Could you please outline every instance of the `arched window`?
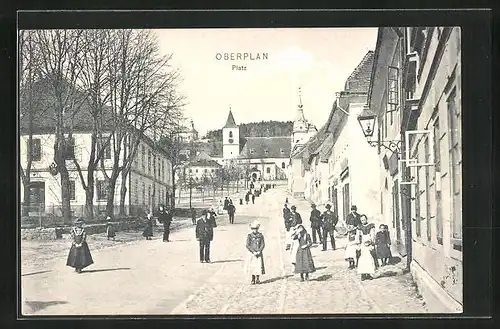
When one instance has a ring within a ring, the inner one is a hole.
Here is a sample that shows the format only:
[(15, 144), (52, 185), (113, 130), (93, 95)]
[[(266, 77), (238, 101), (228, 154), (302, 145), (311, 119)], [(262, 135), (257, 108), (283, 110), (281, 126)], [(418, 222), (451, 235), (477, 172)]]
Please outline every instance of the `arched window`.
[(272, 172), (271, 171), (271, 168), (268, 167), (266, 171), (268, 173)]
[(229, 138), (232, 138), (233, 136), (233, 134), (231, 130), (229, 133)]
[(281, 164), (282, 169), (285, 169), (285, 162), (282, 162), (282, 166)]

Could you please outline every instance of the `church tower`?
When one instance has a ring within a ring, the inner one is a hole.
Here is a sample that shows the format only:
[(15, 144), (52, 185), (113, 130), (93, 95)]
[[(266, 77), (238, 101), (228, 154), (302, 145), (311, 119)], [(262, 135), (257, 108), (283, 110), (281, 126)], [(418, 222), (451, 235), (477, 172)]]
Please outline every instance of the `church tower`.
[(230, 107), (230, 109), (226, 123), (222, 130), (223, 136), (223, 159), (230, 159), (238, 157), (240, 149), (239, 140), (239, 126), (235, 122), (232, 112)]
[(303, 105), (301, 99), (301, 88), (299, 88), (299, 103), (297, 111), (296, 117), (293, 123), (292, 144), (292, 150), (294, 150), (298, 145), (302, 145), (306, 143), (309, 139), (309, 135), (310, 125), (305, 118), (303, 110)]

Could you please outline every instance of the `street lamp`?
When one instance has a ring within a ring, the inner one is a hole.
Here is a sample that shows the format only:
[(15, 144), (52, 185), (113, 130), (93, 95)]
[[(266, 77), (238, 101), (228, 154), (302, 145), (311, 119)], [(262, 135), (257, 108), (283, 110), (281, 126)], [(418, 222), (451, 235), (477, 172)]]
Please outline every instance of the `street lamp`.
[(401, 142), (400, 140), (383, 140), (371, 141), (374, 132), (375, 122), (377, 115), (372, 111), (370, 109), (368, 105), (365, 105), (362, 112), (358, 115), (357, 119), (360, 125), (364, 135), (368, 140), (368, 144), (373, 147), (383, 147), (394, 153), (400, 154), (401, 152), (400, 148)]

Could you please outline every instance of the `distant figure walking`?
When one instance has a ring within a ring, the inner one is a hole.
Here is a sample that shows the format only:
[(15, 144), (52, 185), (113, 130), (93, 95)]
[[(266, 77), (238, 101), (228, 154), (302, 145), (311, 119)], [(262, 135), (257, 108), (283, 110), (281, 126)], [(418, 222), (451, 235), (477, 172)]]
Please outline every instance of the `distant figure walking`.
[(310, 248), (312, 245), (311, 237), (303, 225), (298, 225), (296, 232), (294, 236), (294, 239), (298, 240), (298, 247), (296, 255), (295, 270), (294, 272), (300, 274), (300, 281), (309, 280), (309, 274), (316, 271)]
[(226, 210), (227, 212), (227, 208), (229, 204), (229, 200), (227, 196), (226, 196), (224, 201), (224, 205), (223, 210)]
[(195, 225), (196, 225), (196, 212), (194, 208), (191, 208), (191, 214), (192, 224)]
[(84, 221), (82, 218), (78, 218), (75, 222), (75, 226), (72, 228), (71, 232), (72, 244), (68, 256), (66, 265), (74, 268), (77, 273), (81, 273), (83, 268), (84, 268), (94, 263), (86, 240), (87, 235), (83, 227)]
[(288, 204), (289, 202), (288, 197), (286, 197), (285, 203)]
[(290, 231), (291, 223), (290, 219), (291, 217), (291, 212), (289, 208), (287, 203), (284, 204), (283, 213), (283, 217), (285, 228), (287, 232)]
[(234, 224), (234, 217), (236, 208), (235, 207), (233, 203), (230, 203), (228, 206), (228, 212), (229, 220), (230, 224)]
[(334, 212), (331, 211), (331, 205), (327, 203), (326, 208), (327, 209), (322, 215), (323, 237), (323, 251), (327, 251), (327, 239), (329, 235), (332, 248), (334, 250), (336, 249), (335, 238), (334, 236), (335, 228), (338, 222), (338, 215)]
[(197, 222), (195, 233), (196, 233), (196, 238), (199, 242), (199, 252), (200, 262), (203, 263), (203, 262), (210, 263), (210, 244), (213, 239), (213, 228), (216, 227), (215, 219), (208, 210), (203, 210), (201, 218)]
[(263, 257), (263, 250), (265, 246), (264, 235), (258, 231), (260, 227), (260, 223), (258, 221), (254, 221), (250, 226), (252, 232), (247, 235), (246, 247), (249, 252), (245, 268), (247, 273), (251, 275), (251, 284), (260, 284), (260, 275), (265, 274), (265, 269)]
[(297, 225), (302, 224), (302, 220), (301, 216), (296, 210), (296, 206), (294, 205), (292, 205), (291, 210), (291, 221), (290, 225), (293, 227)]
[(312, 234), (312, 243), (315, 244), (317, 243), (317, 239), (316, 237), (317, 235), (320, 242), (321, 244), (323, 240), (321, 233), (321, 214), (314, 203), (312, 203), (311, 206), (312, 210), (311, 211), (310, 218)]
[(145, 240), (151, 240), (151, 238), (153, 235), (153, 217), (151, 213), (148, 213), (147, 216), (146, 226), (144, 230), (142, 235), (147, 239)]
[(111, 218), (109, 215), (106, 220), (107, 220), (106, 226), (106, 230), (107, 238), (108, 240), (112, 239), (114, 242), (116, 234), (116, 233), (114, 228), (111, 222)]
[(250, 201), (249, 192), (247, 192), (245, 196), (245, 201), (248, 206), (249, 199)]

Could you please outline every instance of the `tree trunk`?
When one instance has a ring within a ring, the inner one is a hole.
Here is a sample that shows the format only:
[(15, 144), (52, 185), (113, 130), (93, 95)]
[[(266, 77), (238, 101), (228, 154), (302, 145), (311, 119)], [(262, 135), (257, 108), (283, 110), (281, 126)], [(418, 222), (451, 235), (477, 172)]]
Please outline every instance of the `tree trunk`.
[(174, 209), (175, 209), (176, 190), (175, 175), (175, 169), (173, 165), (172, 166), (172, 187), (171, 204), (171, 208)]
[(29, 215), (30, 201), (30, 182), (29, 178), (27, 179), (23, 179), (23, 185), (24, 189), (23, 194), (23, 199), (22, 216), (27, 216)]
[(84, 212), (86, 218), (91, 219), (95, 218), (94, 217), (94, 207), (93, 203), (94, 195), (94, 187), (93, 180), (91, 184), (89, 184), (89, 185), (85, 191), (86, 196)]
[(62, 211), (62, 215), (65, 222), (70, 222), (72, 219), (71, 215), (70, 194), (69, 173), (65, 165), (61, 165), (63, 166), (59, 166), (59, 169), (61, 181), (61, 189)]
[(120, 195), (119, 214), (120, 216), (124, 216), (126, 215), (125, 210), (125, 205), (127, 190), (127, 183), (126, 185), (127, 178), (130, 170), (131, 169), (127, 168), (122, 171), (121, 176), (121, 184)]
[(112, 217), (114, 214), (114, 193), (116, 185), (116, 178), (118, 177), (112, 177), (108, 180), (107, 193), (107, 194), (106, 215)]

